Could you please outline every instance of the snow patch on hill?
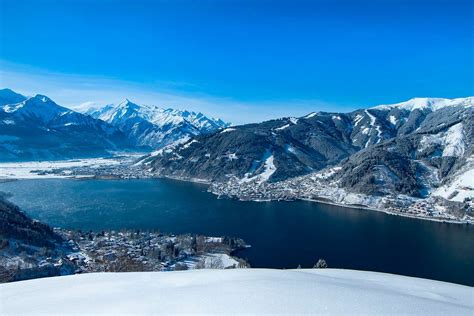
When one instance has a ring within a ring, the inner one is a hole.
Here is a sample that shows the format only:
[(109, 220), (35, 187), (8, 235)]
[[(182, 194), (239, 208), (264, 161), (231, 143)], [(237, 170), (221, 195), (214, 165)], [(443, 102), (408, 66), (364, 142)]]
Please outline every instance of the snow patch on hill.
[(436, 134), (429, 135), (425, 135), (421, 138), (420, 145), (418, 150), (422, 151), (431, 146), (435, 144), (444, 146), (443, 149), (442, 156), (454, 156), (459, 157), (463, 155), (465, 150), (466, 145), (465, 140), (462, 123), (458, 123), (450, 127), (447, 131)]
[(234, 128), (227, 128), (223, 130), (219, 133), (224, 133), (231, 132), (237, 130)]
[(465, 167), (458, 172), (453, 178), (453, 180), (446, 184), (440, 187), (435, 191), (434, 190), (433, 195), (442, 197), (449, 200), (453, 201), (462, 202), (466, 199), (470, 199), (474, 200), (474, 158), (472, 155), (468, 160)]
[(277, 169), (274, 163), (274, 157), (271, 153), (270, 151), (266, 151), (262, 160), (263, 164), (259, 169), (263, 170), (258, 174), (250, 177), (248, 176), (252, 174), (252, 171), (246, 174), (246, 175), (247, 176), (240, 180), (241, 183), (253, 182), (260, 183), (267, 182), (276, 170)]
[(280, 130), (283, 130), (289, 127), (290, 125), (291, 124), (286, 124), (280, 127), (274, 129), (278, 131)]
[(446, 133), (445, 140), (445, 147), (443, 151), (443, 156), (457, 156), (459, 157), (463, 155), (465, 150), (465, 145), (466, 147), (463, 129), (463, 123), (459, 123), (450, 127)]

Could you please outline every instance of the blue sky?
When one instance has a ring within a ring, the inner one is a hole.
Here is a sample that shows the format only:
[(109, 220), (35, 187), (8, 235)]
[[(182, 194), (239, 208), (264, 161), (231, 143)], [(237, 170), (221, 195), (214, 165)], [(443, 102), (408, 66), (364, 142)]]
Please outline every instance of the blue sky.
[(472, 1), (390, 1), (243, 1), (122, 1), (88, 0), (44, 1), (0, 0), (0, 86), (12, 88), (27, 94), (44, 93), (66, 106), (75, 107), (114, 102), (126, 97), (139, 102), (199, 110), (239, 123), (254, 121), (280, 116), (299, 115), (318, 110), (348, 111), (356, 108), (401, 101), (414, 97), (459, 97), (474, 95), (474, 14)]

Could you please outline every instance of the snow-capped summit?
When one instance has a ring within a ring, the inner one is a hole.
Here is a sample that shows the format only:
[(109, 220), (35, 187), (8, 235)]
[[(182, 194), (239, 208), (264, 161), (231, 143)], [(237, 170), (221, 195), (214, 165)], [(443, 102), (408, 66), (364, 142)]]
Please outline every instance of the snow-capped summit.
[(417, 109), (428, 109), (432, 111), (435, 111), (445, 107), (453, 107), (457, 106), (472, 107), (474, 104), (474, 97), (468, 97), (464, 98), (457, 98), (453, 99), (441, 98), (413, 98), (407, 101), (394, 104), (382, 105), (376, 106), (372, 109), (387, 110), (395, 108), (402, 109), (410, 111)]
[(177, 142), (185, 142), (191, 137), (201, 134), (210, 133), (230, 125), (222, 120), (209, 117), (199, 112), (158, 107), (153, 105), (138, 105), (127, 99), (117, 104), (109, 104), (100, 109), (87, 112), (90, 116), (107, 122), (117, 127), (129, 136), (137, 145), (158, 148)]
[(90, 116), (101, 119), (106, 122), (113, 123), (119, 122), (125, 119), (129, 119), (138, 116), (137, 113), (139, 106), (133, 103), (127, 99), (116, 105), (112, 104), (107, 105), (100, 109), (87, 112)]
[(23, 119), (40, 120), (43, 122), (48, 122), (57, 116), (72, 111), (68, 109), (58, 105), (56, 103), (46, 96), (37, 94), (36, 96), (28, 98), (20, 103), (4, 105), (3, 107), (3, 111), (14, 115), (17, 117), (22, 117)]

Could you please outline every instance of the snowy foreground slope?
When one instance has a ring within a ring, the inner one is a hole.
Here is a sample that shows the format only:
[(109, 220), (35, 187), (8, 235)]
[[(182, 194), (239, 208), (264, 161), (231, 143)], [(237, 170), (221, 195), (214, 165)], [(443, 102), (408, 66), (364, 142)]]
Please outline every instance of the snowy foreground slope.
[(435, 281), (380, 273), (333, 269), (315, 269), (281, 270), (259, 269), (235, 270), (195, 270), (172, 272), (105, 273), (76, 275), (17, 282), (0, 285), (0, 314), (4, 315), (28, 313), (43, 314), (126, 314), (175, 313), (228, 314), (233, 313), (274, 314), (278, 313), (293, 314), (297, 313), (340, 314), (404, 314), (443, 315), (472, 315), (474, 307), (473, 299), (474, 289), (470, 287)]

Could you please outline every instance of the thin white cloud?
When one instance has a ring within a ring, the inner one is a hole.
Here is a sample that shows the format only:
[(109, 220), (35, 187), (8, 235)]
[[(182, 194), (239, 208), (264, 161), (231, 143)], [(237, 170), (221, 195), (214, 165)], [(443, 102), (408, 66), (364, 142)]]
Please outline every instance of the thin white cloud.
[(216, 97), (198, 93), (190, 94), (179, 90), (180, 86), (190, 84), (169, 82), (138, 83), (97, 76), (90, 76), (55, 73), (30, 67), (16, 65), (2, 61), (0, 73), (0, 87), (8, 88), (28, 96), (39, 94), (47, 95), (57, 103), (75, 110), (84, 111), (90, 108), (97, 108), (107, 104), (120, 102), (126, 98), (138, 104), (152, 104), (158, 106), (199, 111), (211, 116), (218, 117), (236, 124), (255, 122), (287, 116), (301, 116), (313, 111), (334, 111), (338, 108), (332, 104), (317, 100), (299, 100), (252, 102), (243, 102), (230, 98)]

